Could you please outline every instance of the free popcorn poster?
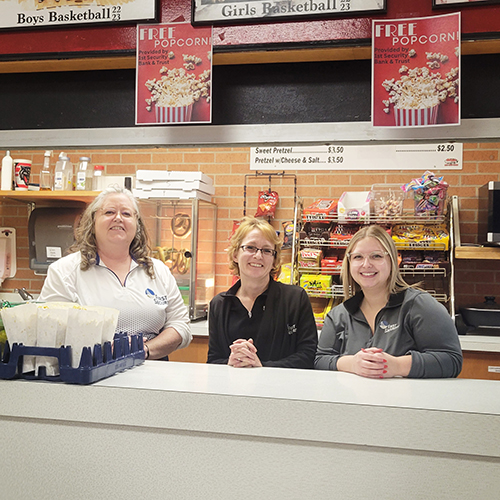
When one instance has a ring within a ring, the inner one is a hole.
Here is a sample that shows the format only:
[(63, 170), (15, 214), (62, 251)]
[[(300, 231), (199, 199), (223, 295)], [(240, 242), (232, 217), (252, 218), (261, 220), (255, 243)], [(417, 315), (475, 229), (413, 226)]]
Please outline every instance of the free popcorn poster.
[(460, 124), (460, 12), (445, 15), (420, 18), (372, 21), (372, 125), (380, 127), (422, 127)]
[(189, 23), (175, 23), (173, 24), (137, 25), (136, 104), (136, 124), (147, 125), (211, 122), (212, 27), (194, 27)]

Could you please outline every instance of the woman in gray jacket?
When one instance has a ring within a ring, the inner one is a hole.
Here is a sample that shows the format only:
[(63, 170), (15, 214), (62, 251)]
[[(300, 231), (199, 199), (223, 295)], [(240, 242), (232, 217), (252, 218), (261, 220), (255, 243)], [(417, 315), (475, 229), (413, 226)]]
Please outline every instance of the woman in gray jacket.
[(462, 353), (455, 325), (446, 308), (427, 292), (411, 287), (403, 279), (399, 271), (396, 246), (388, 233), (378, 225), (370, 225), (363, 228), (354, 235), (347, 249), (341, 272), (345, 301), (330, 311), (325, 319), (315, 360), (315, 369), (346, 371), (370, 378), (406, 377), (417, 378), (457, 377), (462, 368)]

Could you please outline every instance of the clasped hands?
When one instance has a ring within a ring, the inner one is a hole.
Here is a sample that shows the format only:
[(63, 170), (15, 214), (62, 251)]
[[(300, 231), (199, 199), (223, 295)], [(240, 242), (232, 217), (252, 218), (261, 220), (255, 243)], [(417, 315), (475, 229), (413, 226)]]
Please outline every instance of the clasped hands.
[(400, 367), (399, 358), (388, 354), (380, 348), (372, 347), (362, 349), (352, 356), (352, 372), (364, 377), (373, 378), (390, 378), (403, 375), (400, 371)]
[(253, 343), (253, 339), (249, 339), (237, 339), (230, 347), (231, 353), (227, 364), (234, 367), (263, 367), (257, 355), (257, 349)]

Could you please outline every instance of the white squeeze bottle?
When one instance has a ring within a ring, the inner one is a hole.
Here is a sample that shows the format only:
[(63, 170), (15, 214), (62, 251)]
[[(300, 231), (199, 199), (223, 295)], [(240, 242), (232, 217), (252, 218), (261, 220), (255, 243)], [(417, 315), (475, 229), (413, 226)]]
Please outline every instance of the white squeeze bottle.
[(54, 181), (54, 190), (60, 190), (69, 191), (73, 190), (73, 166), (71, 162), (64, 152), (61, 152), (55, 166)]
[(13, 161), (9, 151), (8, 150), (2, 160), (1, 175), (1, 187), (0, 185), (2, 191), (7, 190), (12, 190), (13, 184)]

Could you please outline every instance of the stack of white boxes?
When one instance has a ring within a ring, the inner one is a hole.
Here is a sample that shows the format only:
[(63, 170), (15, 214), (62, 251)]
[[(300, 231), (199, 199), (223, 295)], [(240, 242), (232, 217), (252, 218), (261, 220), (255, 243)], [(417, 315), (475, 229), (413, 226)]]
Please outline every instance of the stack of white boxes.
[(215, 192), (212, 179), (206, 175), (200, 172), (151, 170), (138, 170), (136, 173), (136, 183), (133, 192), (136, 197), (140, 199), (162, 198), (179, 199), (191, 199), (196, 198), (211, 202), (210, 201)]

